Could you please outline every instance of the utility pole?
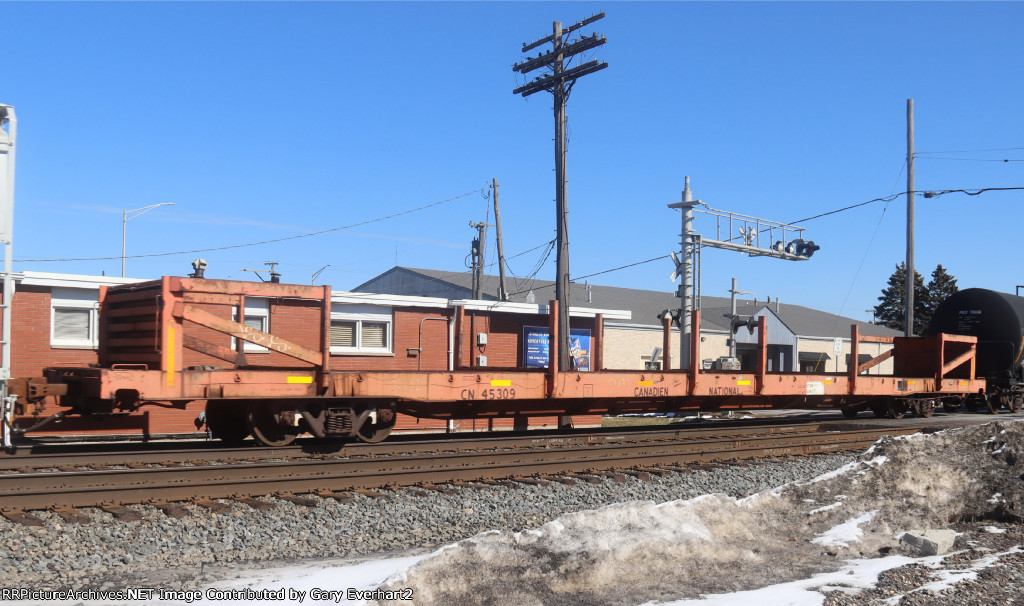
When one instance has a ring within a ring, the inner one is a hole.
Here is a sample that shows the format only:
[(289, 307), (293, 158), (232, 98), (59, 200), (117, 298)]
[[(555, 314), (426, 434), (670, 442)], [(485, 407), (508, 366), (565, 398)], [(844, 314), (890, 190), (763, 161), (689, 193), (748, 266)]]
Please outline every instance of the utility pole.
[(472, 241), (472, 269), (473, 273), (472, 284), (473, 298), (478, 301), (482, 296), (482, 281), (484, 262), (484, 253), (486, 230), (486, 223), (482, 222), (476, 223), (470, 222), (469, 226), (478, 229), (478, 237)]
[(492, 182), (494, 201), (494, 206), (496, 225), (496, 241), (498, 258), (499, 276), (498, 301), (507, 301), (508, 297), (505, 279), (505, 261), (503, 251), (503, 243), (501, 222), (499, 200), (499, 193), (498, 182), (495, 177)]
[(906, 254), (905, 337), (914, 336), (914, 294), (915, 279), (914, 256), (914, 222), (915, 210), (914, 187), (914, 128), (913, 99), (907, 99), (907, 163), (908, 167), (907, 178), (907, 219)]
[(558, 359), (557, 364), (560, 371), (572, 371), (569, 349), (570, 339), (569, 312), (569, 247), (567, 221), (566, 151), (565, 127), (566, 123), (565, 105), (572, 88), (578, 78), (606, 68), (609, 64), (595, 60), (572, 67), (567, 65), (575, 55), (605, 44), (606, 38), (595, 33), (588, 37), (565, 41), (564, 37), (584, 26), (605, 17), (603, 12), (563, 29), (561, 22), (553, 22), (552, 35), (522, 46), (523, 54), (550, 41), (552, 50), (514, 65), (513, 71), (525, 74), (540, 68), (548, 68), (550, 73), (513, 90), (513, 94), (520, 94), (524, 97), (543, 91), (551, 92), (554, 98), (556, 190), (556, 298), (559, 304), (558, 330), (559, 336)]

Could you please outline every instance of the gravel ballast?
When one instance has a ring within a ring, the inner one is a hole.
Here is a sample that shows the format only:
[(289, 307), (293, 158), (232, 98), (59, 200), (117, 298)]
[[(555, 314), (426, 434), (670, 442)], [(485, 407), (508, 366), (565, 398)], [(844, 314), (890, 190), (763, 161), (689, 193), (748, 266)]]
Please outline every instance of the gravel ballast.
[(428, 549), (467, 538), (488, 530), (520, 530), (537, 527), (561, 515), (615, 503), (642, 500), (661, 502), (713, 493), (741, 497), (790, 482), (806, 480), (842, 466), (855, 458), (847, 455), (820, 455), (776, 461), (697, 470), (641, 480), (629, 475), (621, 483), (607, 477), (594, 484), (578, 480), (574, 486), (553, 482), (545, 486), (522, 484), (516, 489), (503, 486), (461, 487), (453, 494), (415, 489), (388, 490), (386, 498), (357, 494), (347, 503), (313, 497), (314, 506), (303, 506), (270, 497), (259, 499), (275, 506), (266, 512), (229, 500), (230, 510), (218, 513), (193, 504), (183, 505), (188, 514), (176, 519), (151, 506), (135, 506), (142, 519), (127, 522), (99, 509), (79, 509), (92, 520), (87, 524), (68, 523), (54, 513), (36, 512), (43, 526), (29, 527), (0, 518), (0, 587), (31, 587), (35, 589), (115, 589), (144, 586), (168, 589), (192, 588), (233, 575), (231, 570), (241, 566), (258, 567), (296, 561), (372, 556), (416, 549)]

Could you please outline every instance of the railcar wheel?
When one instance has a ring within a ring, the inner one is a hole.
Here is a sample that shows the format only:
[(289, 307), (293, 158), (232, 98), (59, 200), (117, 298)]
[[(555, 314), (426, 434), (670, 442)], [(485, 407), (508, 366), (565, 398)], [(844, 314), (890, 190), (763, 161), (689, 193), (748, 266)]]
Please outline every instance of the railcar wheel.
[(1009, 398), (1008, 404), (1007, 406), (1011, 413), (1016, 413), (1020, 412), (1024, 403), (1024, 395), (1018, 392), (1014, 392)]
[(397, 417), (396, 413), (389, 408), (377, 408), (374, 421), (368, 420), (361, 426), (356, 434), (359, 440), (369, 443), (374, 443), (381, 442), (389, 436), (394, 428)]
[(235, 402), (220, 400), (212, 400), (207, 402), (205, 414), (206, 425), (212, 437), (232, 446), (238, 446), (248, 437), (250, 432), (246, 423), (245, 404), (241, 402)]
[(889, 411), (888, 407), (884, 404), (872, 404), (871, 409), (874, 414), (877, 418), (885, 418), (889, 416)]
[(959, 399), (954, 401), (950, 400), (943, 400), (942, 404), (944, 411), (948, 413), (952, 413), (958, 411), (962, 403)]
[(905, 403), (901, 402), (890, 402), (888, 409), (888, 417), (894, 419), (901, 419), (905, 416), (907, 411), (907, 407)]
[(920, 401), (915, 409), (915, 413), (921, 417), (928, 418), (933, 415), (936, 407), (934, 399), (925, 399)]
[(859, 411), (857, 407), (853, 406), (844, 406), (839, 408), (841, 412), (846, 419), (852, 419), (856, 418)]
[(257, 443), (266, 446), (277, 447), (286, 446), (292, 443), (300, 432), (290, 421), (294, 413), (289, 410), (283, 410), (283, 406), (279, 403), (254, 401), (249, 404), (246, 416), (247, 426)]

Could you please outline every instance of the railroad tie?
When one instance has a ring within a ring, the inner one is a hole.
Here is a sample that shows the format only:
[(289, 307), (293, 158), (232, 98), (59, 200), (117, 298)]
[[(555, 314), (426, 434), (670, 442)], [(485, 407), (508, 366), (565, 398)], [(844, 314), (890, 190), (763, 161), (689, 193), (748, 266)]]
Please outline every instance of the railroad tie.
[(206, 499), (197, 499), (192, 502), (196, 505), (202, 507), (213, 513), (221, 513), (231, 511), (231, 505), (217, 501)]
[(240, 503), (262, 512), (273, 510), (276, 506), (272, 503), (248, 497), (235, 497), (233, 500)]
[(112, 515), (120, 521), (127, 522), (138, 521), (142, 519), (142, 514), (138, 511), (121, 506), (105, 505), (99, 507), (99, 509)]
[(590, 472), (592, 475), (606, 477), (612, 480), (616, 483), (621, 483), (625, 482), (626, 477), (624, 473), (617, 472), (601, 471), (593, 471), (595, 472)]
[(624, 470), (623, 474), (632, 476), (633, 477), (640, 481), (647, 482), (651, 480), (651, 475), (649, 472), (640, 470)]
[(458, 490), (450, 486), (433, 484), (427, 483), (428, 484), (423, 484), (417, 487), (419, 488), (432, 491), (439, 492), (445, 495), (450, 496), (457, 494)]
[(5, 518), (11, 521), (27, 527), (38, 527), (43, 525), (43, 521), (37, 517), (24, 512), (9, 512), (5, 511), (0, 513)]
[(663, 478), (671, 476), (673, 472), (669, 470), (665, 469), (655, 468), (638, 468), (637, 471), (645, 472), (650, 475), (656, 475), (659, 477)]
[(534, 478), (520, 477), (515, 477), (511, 480), (517, 483), (544, 487), (550, 485), (550, 481), (541, 479)]
[(86, 524), (92, 521), (92, 518), (73, 509), (56, 509), (52, 512), (61, 518), (64, 522), (69, 524), (73, 523), (82, 524)]
[(189, 515), (189, 510), (181, 503), (160, 503), (153, 506), (162, 511), (167, 516), (174, 519), (179, 519)]
[(589, 473), (584, 474), (582, 473), (577, 473), (569, 472), (569, 473), (562, 474), (569, 478), (578, 479), (587, 483), (594, 484), (598, 484), (602, 483), (602, 478), (596, 476)]
[(352, 502), (355, 499), (351, 495), (338, 493), (331, 491), (320, 491), (314, 494), (322, 499), (332, 499), (341, 504)]
[(366, 489), (356, 489), (354, 492), (361, 495), (373, 498), (377, 498), (390, 499), (391, 495), (381, 492), (374, 491)]
[(554, 482), (560, 483), (569, 486), (573, 486), (577, 483), (576, 479), (569, 477), (561, 476), (545, 475), (540, 477), (541, 479), (549, 481)]
[(511, 489), (521, 489), (522, 485), (510, 480), (504, 480), (484, 479), (479, 481), (480, 483), (491, 486), (500, 486), (505, 487)]
[(302, 496), (287, 494), (282, 495), (278, 495), (277, 498), (293, 504), (300, 507), (315, 507), (320, 503), (309, 496)]

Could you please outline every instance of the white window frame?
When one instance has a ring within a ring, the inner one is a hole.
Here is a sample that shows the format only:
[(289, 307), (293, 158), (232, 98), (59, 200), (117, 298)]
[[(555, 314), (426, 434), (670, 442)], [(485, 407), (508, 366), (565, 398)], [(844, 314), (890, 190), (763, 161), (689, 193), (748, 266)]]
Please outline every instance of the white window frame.
[[(50, 346), (54, 349), (98, 349), (98, 291), (90, 289), (78, 289), (59, 287), (54, 287), (51, 292), (50, 309)], [(88, 310), (89, 314), (88, 323), (88, 337), (84, 339), (64, 339), (56, 337), (56, 320), (57, 312), (62, 310)]]
[[(330, 322), (339, 321), (355, 322), (355, 347), (330, 346), (330, 353), (338, 355), (364, 355), (393, 356), (394, 330), (393, 312), (390, 307), (366, 305), (355, 305), (333, 304)], [(386, 329), (385, 347), (367, 347), (362, 345), (362, 326), (364, 322), (385, 324)]]
[[(263, 332), (270, 332), (270, 301), (266, 298), (254, 298), (246, 297), (245, 302), (245, 320), (250, 321), (254, 318), (258, 318), (261, 320), (260, 327), (254, 327)], [(270, 350), (266, 347), (245, 341), (243, 349), (244, 353), (270, 353)], [(232, 320), (238, 322), (238, 306), (232, 306)], [(237, 352), (237, 338), (231, 337), (231, 348)]]

